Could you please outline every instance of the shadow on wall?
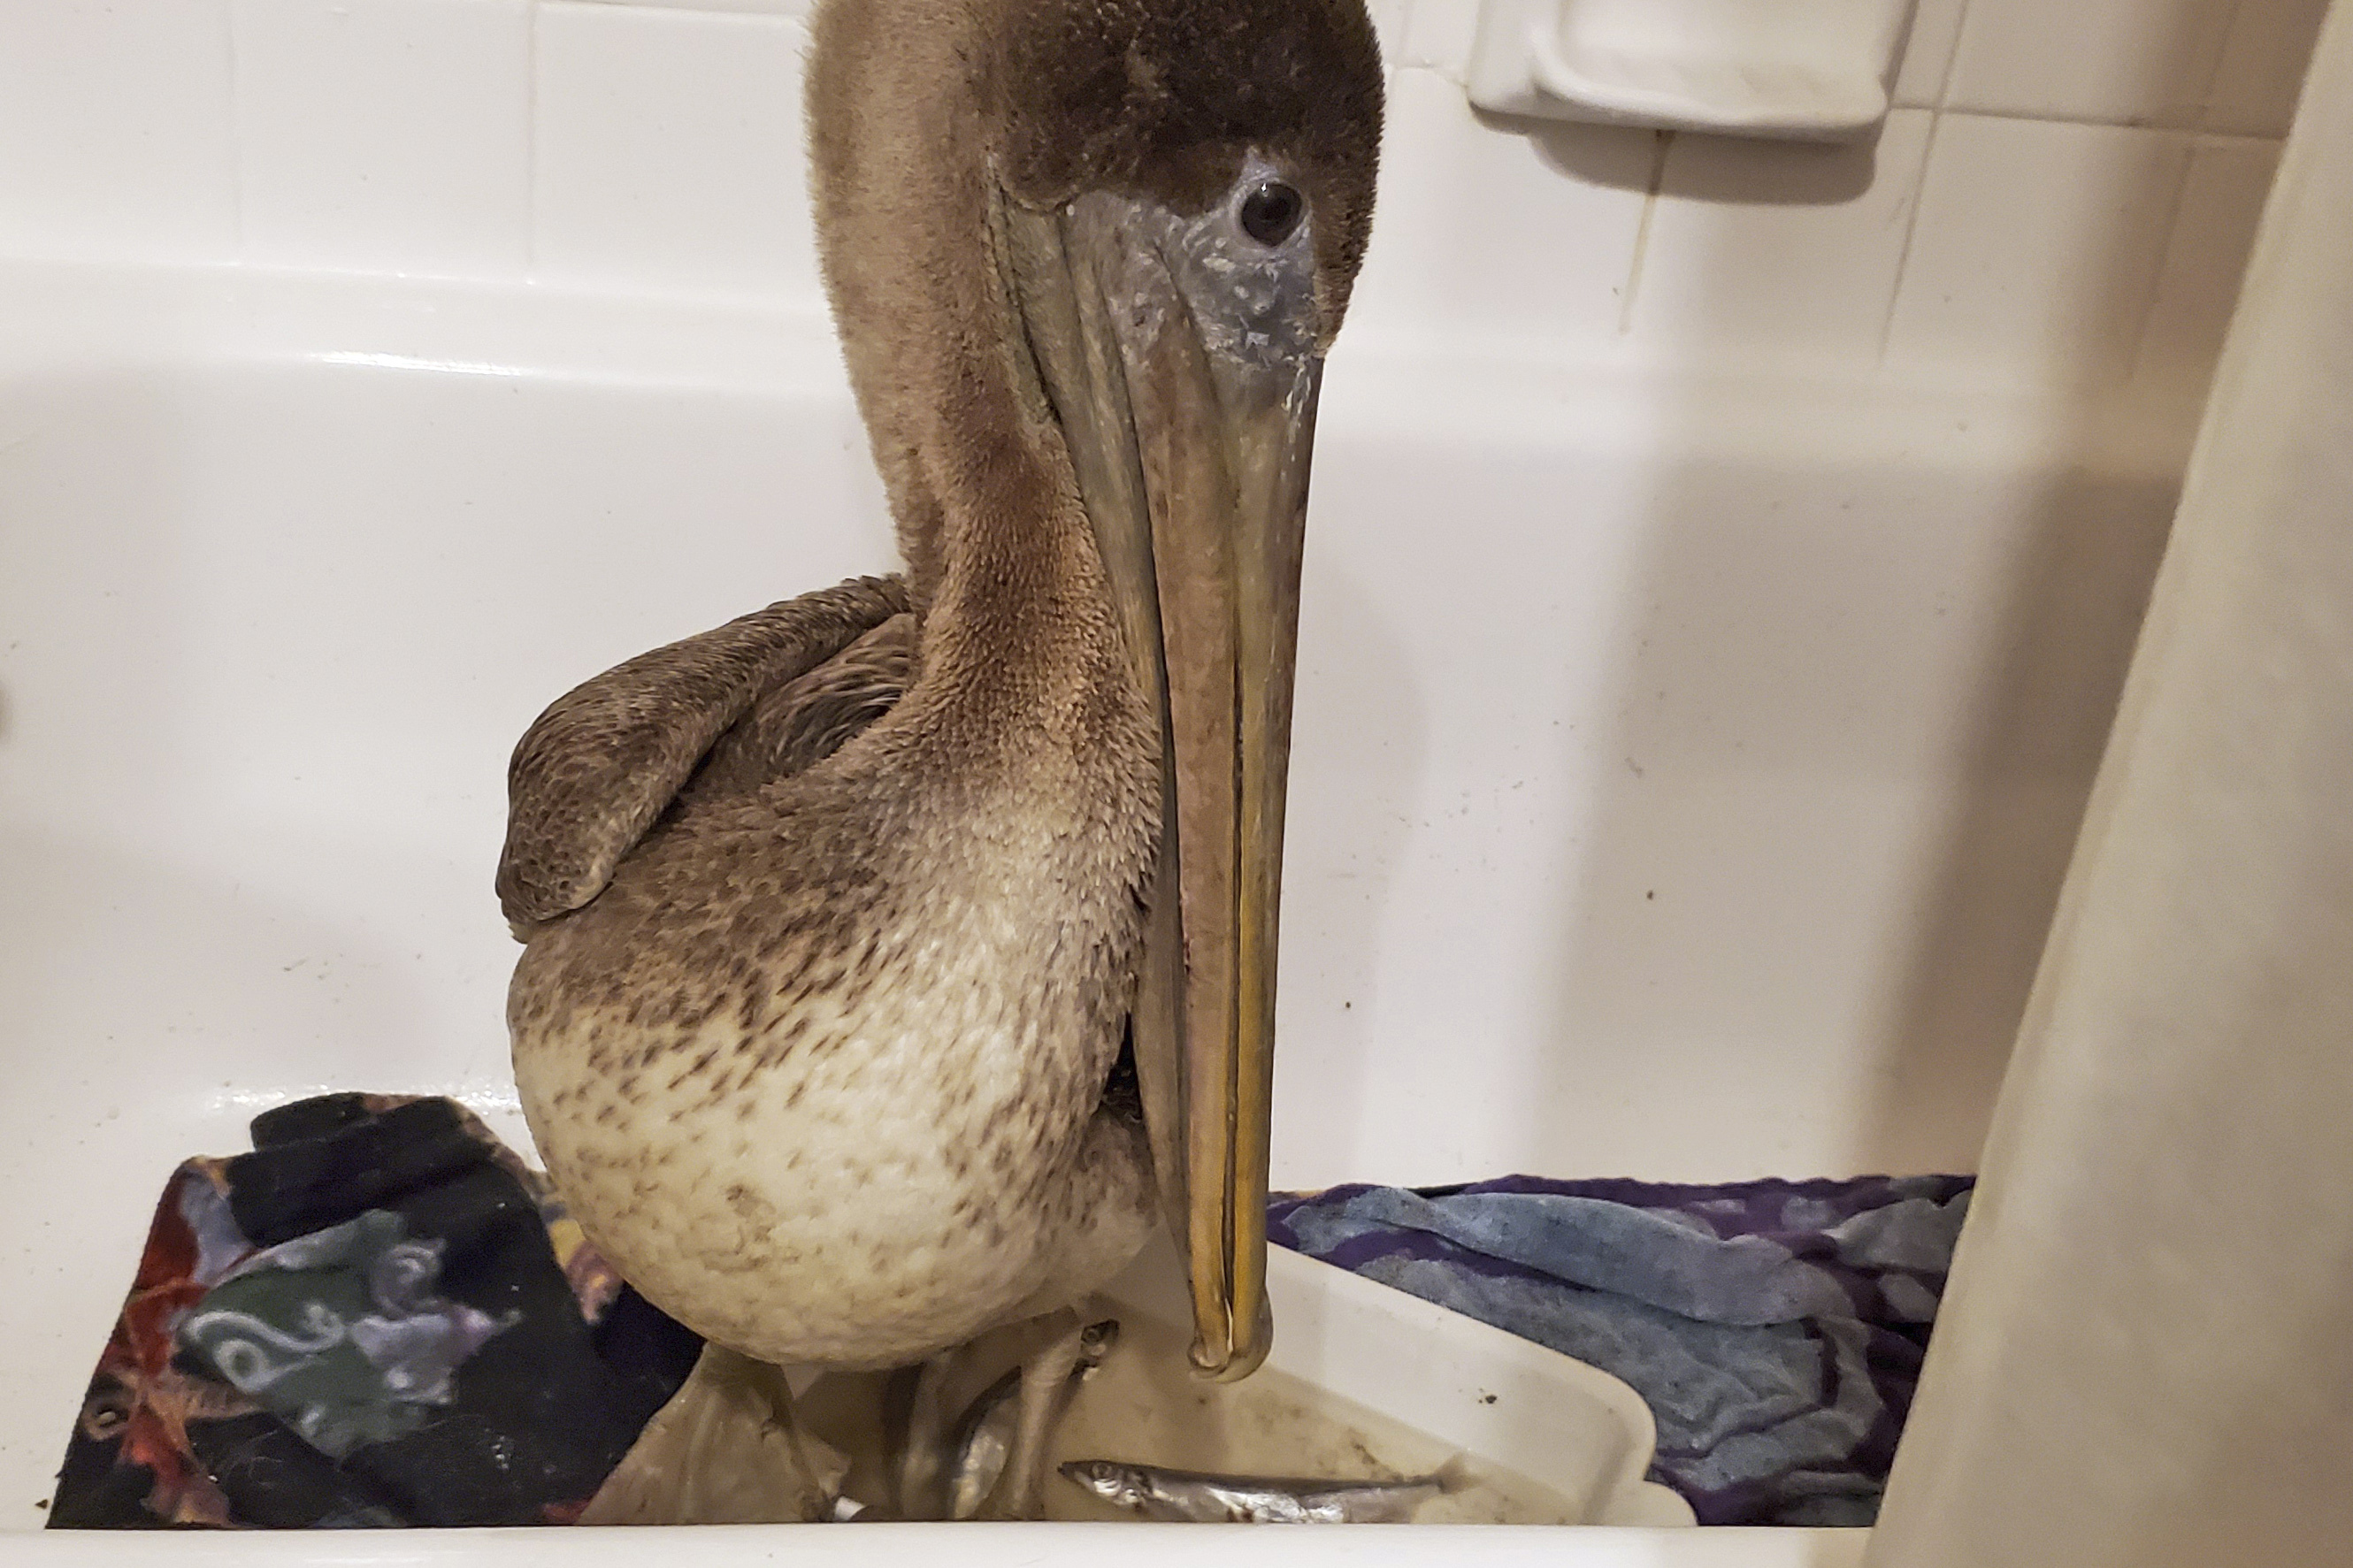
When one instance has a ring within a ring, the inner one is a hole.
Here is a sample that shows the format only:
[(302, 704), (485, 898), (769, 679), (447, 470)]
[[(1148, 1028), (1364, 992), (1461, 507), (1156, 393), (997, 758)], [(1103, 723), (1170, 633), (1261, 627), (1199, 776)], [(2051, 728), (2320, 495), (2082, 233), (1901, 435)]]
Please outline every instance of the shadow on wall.
[[(1994, 460), (1960, 419), (1946, 441), (1904, 450), (1885, 470), (1839, 477), (1743, 469), (1672, 475), (1651, 499), (1615, 638), (1615, 735), (1561, 925), (1560, 1039), (1543, 1103), (1642, 1073), (1680, 1075), (1702, 1115), (1742, 1126), (1749, 1104), (1789, 1104), (1798, 1071), (1810, 1125), (1790, 1146), (1851, 1148), (1852, 1171), (1776, 1171), (1792, 1176), (1974, 1168), (2169, 526), (2179, 479), (2163, 460), (2102, 458), (2116, 383), (2051, 402), (2074, 427), (2042, 432), (2032, 465)], [(1877, 142), (1836, 148), (1790, 144), (1679, 162), (1678, 200), (1827, 207), (1866, 196), (1879, 163)], [(1678, 311), (1723, 298), (1727, 316), (1757, 309), (1757, 255), (1729, 243), (1680, 279)], [(2155, 274), (2131, 236), (2091, 226), (2085, 278), (2147, 295)], [(1625, 163), (1595, 155), (1590, 130), (1530, 132), (1548, 164), (1572, 179), (1607, 183)], [(1708, 408), (1662, 409), (1666, 447), (1706, 451)], [(1821, 1051), (1799, 1063), (1785, 1042), (1811, 1032)], [(1773, 176), (1752, 190), (1736, 176), (1767, 158)], [(1655, 195), (1675, 139), (1661, 136), (1651, 189)], [(1704, 356), (1705, 333), (1682, 340)]]
[[(1652, 195), (1659, 192), (1670, 152), (1683, 133), (1545, 121), (1473, 110), (1473, 117), (1486, 132), (1525, 137), (1546, 169), (1583, 184)], [(1841, 144), (1788, 142), (1777, 144), (1774, 154), (1781, 161), (1781, 178), (1772, 184), (1709, 181), (1704, 175), (1680, 193), (1687, 198), (1747, 205), (1831, 205), (1857, 199), (1870, 190), (1876, 176), (1879, 138)], [(1642, 140), (1651, 143), (1647, 159), (1634, 153), (1633, 149)]]
[(2176, 481), (2105, 477), (2081, 470), (2051, 480), (2017, 570), (2001, 637), (1973, 715), (1957, 810), (1948, 820), (1942, 871), (1915, 936), (1905, 995), (1882, 1029), (1884, 1052), (1864, 1117), (1864, 1159), (1874, 1166), (1974, 1168), (2122, 689), (2179, 497)]
[[(1973, 1169), (2165, 539), (2174, 495), (2169, 483), (2073, 472), (2019, 482), (2016, 503), (1998, 515), (1939, 509), (1936, 494), (1973, 477), (1929, 468), (1858, 475), (1840, 500), (1819, 479), (1729, 469), (1680, 477), (1662, 495), (1624, 594), (1611, 734), (1563, 916), (1554, 1078), (1535, 1102), (1558, 1104), (1617, 1078), (1671, 1076), (1702, 1123), (1741, 1128), (1744, 1146), (1849, 1150), (1851, 1171), (1778, 1170), (1788, 1176)], [(1758, 1107), (1798, 1107), (1805, 1123), (1778, 1139), (1753, 1124)]]

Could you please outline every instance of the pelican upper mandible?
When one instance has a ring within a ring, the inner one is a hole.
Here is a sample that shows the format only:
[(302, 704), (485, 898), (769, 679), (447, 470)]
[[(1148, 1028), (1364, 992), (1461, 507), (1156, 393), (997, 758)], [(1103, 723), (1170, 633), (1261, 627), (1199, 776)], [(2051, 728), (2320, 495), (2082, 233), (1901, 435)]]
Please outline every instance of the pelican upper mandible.
[[(508, 1008), (522, 1104), (553, 1182), (589, 1236), (643, 1295), (720, 1347), (762, 1363), (870, 1369), (915, 1363), (1001, 1324), (1065, 1308), (1108, 1281), (1165, 1218), (1187, 1259), (1199, 1369), (1238, 1377), (1265, 1356), (1264, 1237), (1276, 926), (1303, 518), (1316, 388), (1368, 235), (1382, 107), (1380, 63), (1362, 0), (822, 0), (814, 19), (807, 107), (817, 223), (828, 290), (907, 568), (787, 601), (628, 661), (556, 700), (516, 748), (498, 891), (524, 949)], [(1130, 1039), (1138, 1090), (1105, 1094)]]

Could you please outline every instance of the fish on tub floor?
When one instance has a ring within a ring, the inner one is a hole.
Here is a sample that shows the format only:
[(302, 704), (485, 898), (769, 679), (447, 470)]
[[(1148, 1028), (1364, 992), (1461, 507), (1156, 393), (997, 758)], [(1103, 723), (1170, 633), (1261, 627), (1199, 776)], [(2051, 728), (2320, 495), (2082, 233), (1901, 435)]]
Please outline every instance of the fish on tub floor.
[[(1271, 1367), (1233, 1384), (1204, 1381), (1189, 1371), (1186, 1329), (1098, 1299), (1083, 1309), (1094, 1325), (1088, 1355), (1072, 1375), (1051, 1441), (1043, 1513), (1050, 1521), (1108, 1522), (1146, 1520), (1559, 1524), (1583, 1521), (1576, 1503), (1530, 1479)], [(892, 1393), (892, 1373), (829, 1373), (803, 1394), (800, 1412), (811, 1433), (848, 1458), (840, 1516), (866, 1521), (899, 1518), (906, 1395)], [(1029, 1349), (1018, 1329), (989, 1334), (960, 1352), (936, 1394), (949, 1412), (939, 1484), (947, 1517), (958, 1517), (957, 1501), (985, 1495), (1003, 1454), (1010, 1407), (1006, 1379)]]
[[(949, 1517), (960, 1521), (977, 1518), (996, 1488), (1013, 1448), (1021, 1367), (1009, 1368), (974, 1402), (955, 1426), (947, 1452), (946, 1511)], [(1118, 1339), (1119, 1321), (1106, 1318), (1088, 1325), (1082, 1336), (1080, 1357), (1067, 1381), (1052, 1416), (1058, 1426), (1085, 1382), (1090, 1380)]]
[(1240, 1523), (1396, 1523), (1411, 1521), (1423, 1504), (1472, 1485), (1460, 1459), (1433, 1475), (1396, 1481), (1350, 1481), (1208, 1474), (1099, 1459), (1064, 1462), (1058, 1473), (1093, 1496), (1146, 1519), (1168, 1522)]

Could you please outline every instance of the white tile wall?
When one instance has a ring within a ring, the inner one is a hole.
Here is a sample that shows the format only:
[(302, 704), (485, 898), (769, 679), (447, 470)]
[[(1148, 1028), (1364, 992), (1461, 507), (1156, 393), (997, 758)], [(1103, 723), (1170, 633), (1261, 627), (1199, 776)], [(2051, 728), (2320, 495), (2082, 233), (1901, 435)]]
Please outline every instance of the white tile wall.
[(1479, 0), (1409, 0), (1403, 64), (1433, 70), (1459, 83), (1466, 70), (1476, 26)]
[(2292, 117), (2316, 37), (2328, 0), (2242, 0), (2232, 20), (2212, 88), (2204, 128), (2217, 132), (2274, 137), (2284, 136)]
[(1892, 98), (1896, 107), (1934, 108), (1940, 106), (1965, 12), (1965, 0), (1915, 0), (1915, 13)]
[[(1393, 79), (1383, 203), (1354, 335), (1475, 343), (1518, 354), (1658, 354), (1676, 363), (1770, 359), (2024, 380), (2200, 375), (2216, 342), (2325, 0), (1920, 0), (1894, 91), (1900, 108), (1875, 147), (1834, 151), (1486, 121), (1467, 110), (1459, 87), (1479, 0), (1371, 0)], [(807, 0), (0, 0), (0, 251), (448, 273), (637, 291), (707, 293), (811, 307), (818, 298), (803, 193), (797, 114)]]
[(1941, 118), (1924, 179), (1906, 269), (1890, 323), (1887, 353), (1894, 359), (1950, 367), (1956, 374), (1976, 374), (1991, 365), (2033, 364), (2067, 380), (2116, 379), (2129, 370), (2148, 313), (2190, 150), (2187, 136), (2119, 127), (1949, 114)]
[(818, 285), (807, 212), (800, 122), (806, 28), (802, 22), (776, 16), (709, 13), (550, 0), (539, 5), (534, 90), (535, 204), (533, 258), (538, 277), (659, 290), (683, 289), (816, 299)]
[(2187, 128), (2199, 122), (2229, 26), (2233, 0), (2072, 0), (2058, 5), (2041, 0), (1969, 0), (1946, 101), (1952, 108), (2010, 116)]
[(1897, 110), (1875, 144), (1817, 147), (1699, 136), (1676, 137), (1667, 157), (1630, 317), (1633, 336), (1691, 357), (1736, 356), (1866, 367), (1876, 361), (1903, 265), (1914, 203), (1935, 117), (1925, 110)]
[(1431, 71), (1406, 70), (1392, 76), (1374, 242), (1352, 306), (1351, 333), (1444, 340), (1507, 354), (1586, 350), (1615, 339), (1624, 306), (1623, 294), (1662, 141), (1651, 132), (1587, 125), (1494, 125), (1471, 110), (1461, 88)]
[(229, 40), (216, 0), (6, 0), (0, 4), (0, 249), (18, 254), (153, 255), (173, 259), (227, 259), (237, 253)]
[(268, 263), (464, 275), (514, 270), (523, 265), (528, 221), (527, 66), (531, 12), (524, 0), (232, 0), (242, 231), (248, 256)]
[(1366, 0), (1366, 8), (1376, 28), (1385, 65), (1393, 68), (1402, 64), (1406, 29), (1409, 10), (1409, 0)]
[(806, 17), (816, 0), (584, 0), (585, 3), (643, 8), (778, 16)]
[(2140, 349), (2139, 368), (2158, 374), (2202, 375), (2218, 356), (2279, 156), (2279, 143), (2263, 139), (2205, 138), (2194, 148), (2159, 286)]

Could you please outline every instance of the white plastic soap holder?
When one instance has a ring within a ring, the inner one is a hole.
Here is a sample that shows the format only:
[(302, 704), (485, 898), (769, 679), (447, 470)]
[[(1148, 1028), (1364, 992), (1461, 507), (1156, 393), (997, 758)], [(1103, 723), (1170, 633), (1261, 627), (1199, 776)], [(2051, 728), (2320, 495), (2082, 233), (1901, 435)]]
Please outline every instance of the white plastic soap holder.
[(1884, 121), (1898, 55), (1909, 26), (1914, 0), (1483, 0), (1468, 76), (1469, 98), (1480, 108), (1501, 113), (1775, 138), (1838, 141), (1867, 137)]

